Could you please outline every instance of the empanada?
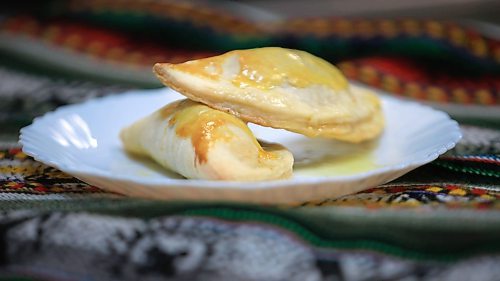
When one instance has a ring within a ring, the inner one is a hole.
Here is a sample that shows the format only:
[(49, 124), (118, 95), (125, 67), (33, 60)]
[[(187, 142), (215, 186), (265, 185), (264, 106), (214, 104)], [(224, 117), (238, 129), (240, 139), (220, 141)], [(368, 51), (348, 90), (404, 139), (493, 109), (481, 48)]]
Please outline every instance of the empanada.
[(230, 113), (244, 120), (265, 126), (289, 130), (311, 137), (333, 138), (353, 142), (359, 142), (374, 138), (383, 130), (384, 122), (380, 102), (377, 96), (371, 92), (350, 85), (338, 69), (324, 60), (302, 51), (274, 47), (232, 51), (219, 56), (191, 61), (179, 64), (159, 63), (154, 66), (154, 72), (164, 84), (176, 90), (190, 99), (206, 104), (210, 107)]
[(245, 181), (279, 179), (292, 176), (293, 157), (291, 153), (282, 146), (275, 144), (260, 144), (245, 123), (236, 117), (227, 113), (213, 109), (203, 104), (188, 100), (181, 100), (170, 104), (131, 125), (121, 131), (120, 137), (126, 151), (151, 157), (159, 164), (182, 175), (186, 178), (216, 180), (241, 180)]

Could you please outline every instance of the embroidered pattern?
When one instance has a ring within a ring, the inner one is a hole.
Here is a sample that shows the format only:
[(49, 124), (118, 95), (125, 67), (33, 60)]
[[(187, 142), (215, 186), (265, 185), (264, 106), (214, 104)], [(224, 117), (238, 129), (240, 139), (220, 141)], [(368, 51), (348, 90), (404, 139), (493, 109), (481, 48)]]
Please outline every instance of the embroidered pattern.
[(61, 193), (99, 193), (103, 191), (98, 188), (85, 183), (54, 168), (45, 165), (39, 162), (34, 161), (21, 151), (19, 147), (7, 149), (0, 149), (0, 192), (19, 193), (44, 194)]
[(316, 202), (308, 202), (300, 206), (361, 206), (369, 208), (384, 208), (388, 207), (407, 208), (430, 207), (464, 208), (485, 209), (500, 209), (500, 190), (493, 190), (484, 188), (467, 186), (463, 185), (447, 184), (418, 185), (412, 184), (392, 184), (366, 190), (359, 193), (334, 199), (328, 199)]
[(469, 78), (454, 77), (447, 74), (440, 74), (433, 70), (428, 70), (436, 67), (430, 65), (424, 66), (409, 59), (380, 57), (368, 58), (343, 62), (338, 65), (348, 78), (362, 82), (373, 87), (378, 88), (393, 94), (418, 100), (422, 100), (440, 103), (451, 103), (468, 105), (473, 104), (489, 106), (500, 104), (500, 88), (498, 83), (499, 77), (489, 76), (477, 77), (473, 79)]
[[(150, 34), (138, 40), (124, 30), (117, 31), (105, 25), (85, 25), (70, 18), (38, 20), (33, 17), (21, 16), (7, 18), (0, 26), (0, 33), (12, 36), (9, 41), (19, 37), (28, 37), (44, 45), (78, 54), (82, 60), (109, 64), (118, 68), (123, 67), (140, 72), (148, 71), (155, 62), (177, 63), (214, 55), (234, 48), (250, 48), (271, 45), (303, 49), (336, 63), (349, 78), (392, 93), (420, 100), (443, 103), (487, 105), (496, 105), (500, 103), (500, 88), (498, 72), (500, 63), (500, 42), (449, 22), (405, 20), (308, 19), (266, 23), (265, 29), (253, 23), (237, 24), (232, 17), (226, 18), (220, 13), (193, 6), (173, 3), (155, 3), (145, 1), (133, 6), (135, 13), (144, 8), (146, 14), (140, 16), (144, 31), (165, 30), (173, 34), (188, 34), (192, 38), (204, 38), (206, 45), (203, 49), (191, 47), (194, 43), (186, 42), (186, 48), (164, 43), (158, 38), (161, 34)], [(116, 14), (116, 24), (121, 23), (120, 12), (128, 11), (123, 1), (100, 1), (83, 4), (71, 4), (69, 10), (91, 21), (102, 16), (98, 11)], [(147, 15), (158, 21), (154, 29), (148, 27)], [(244, 39), (240, 29), (249, 30), (253, 37)], [(165, 9), (152, 9), (156, 5), (165, 5)], [(181, 10), (190, 12), (177, 12), (176, 5)], [(214, 32), (206, 32), (206, 25)], [(193, 23), (186, 27), (185, 21)], [(147, 78), (144, 82), (153, 85)], [(163, 14), (158, 18), (158, 11)], [(446, 62), (439, 61), (444, 57)], [(235, 23), (228, 26), (227, 22)]]

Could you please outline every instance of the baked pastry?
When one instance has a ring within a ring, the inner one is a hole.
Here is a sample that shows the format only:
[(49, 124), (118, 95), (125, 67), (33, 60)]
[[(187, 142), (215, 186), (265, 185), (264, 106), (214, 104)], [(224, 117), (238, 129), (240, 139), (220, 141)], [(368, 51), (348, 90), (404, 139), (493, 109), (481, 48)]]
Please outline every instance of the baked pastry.
[(181, 100), (169, 104), (148, 116), (123, 129), (120, 134), (125, 150), (131, 153), (148, 156), (164, 167), (180, 174), (187, 178), (195, 179), (249, 181), (256, 180), (266, 180), (286, 178), (292, 176), (293, 157), (291, 153), (279, 144), (260, 144), (245, 123), (241, 120), (230, 114), (213, 109), (203, 104), (188, 100)]
[(375, 138), (381, 133), (384, 123), (380, 102), (377, 96), (372, 92), (350, 85), (339, 70), (324, 60), (302, 51), (274, 47), (232, 51), (219, 56), (185, 62), (180, 64), (156, 63), (153, 70), (162, 82), (192, 100), (203, 103), (213, 108), (230, 113), (246, 121), (269, 127), (285, 129), (312, 137), (332, 138), (352, 142), (359, 142)]

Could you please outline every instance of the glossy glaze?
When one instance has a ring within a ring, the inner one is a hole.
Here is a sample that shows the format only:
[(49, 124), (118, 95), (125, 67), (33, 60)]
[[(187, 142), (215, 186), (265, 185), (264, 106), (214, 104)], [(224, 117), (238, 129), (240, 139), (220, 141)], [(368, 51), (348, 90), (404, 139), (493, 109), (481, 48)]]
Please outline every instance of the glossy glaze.
[(277, 157), (271, 152), (265, 151), (256, 139), (246, 124), (241, 120), (227, 113), (213, 109), (205, 105), (189, 100), (183, 100), (166, 106), (160, 110), (163, 118), (168, 119), (169, 126), (175, 126), (175, 131), (178, 136), (184, 138), (190, 138), (194, 149), (197, 161), (201, 164), (206, 162), (208, 152), (215, 142), (222, 141), (228, 142), (235, 138), (239, 137), (233, 130), (229, 130), (227, 126), (232, 126), (237, 128), (243, 132), (245, 136), (249, 138), (258, 151), (258, 157), (262, 159), (272, 159)]
[(268, 90), (278, 86), (285, 86), (289, 85), (298, 88), (304, 88), (313, 85), (321, 85), (336, 90), (344, 90), (348, 88), (348, 82), (342, 74), (335, 66), (320, 58), (302, 51), (275, 47), (253, 49), (232, 51), (222, 55), (199, 60), (191, 61), (185, 63), (171, 66), (173, 68), (182, 71), (212, 79), (216, 79), (227, 78), (236, 86), (240, 88), (252, 87), (264, 90)]

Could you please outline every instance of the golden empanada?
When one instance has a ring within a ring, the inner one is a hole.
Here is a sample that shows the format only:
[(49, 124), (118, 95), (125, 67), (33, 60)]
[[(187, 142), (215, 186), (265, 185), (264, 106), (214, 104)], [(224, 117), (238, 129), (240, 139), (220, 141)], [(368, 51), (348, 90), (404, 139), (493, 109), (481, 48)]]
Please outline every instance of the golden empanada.
[(255, 49), (232, 51), (222, 55), (178, 64), (159, 63), (154, 66), (154, 72), (164, 84), (176, 90), (192, 100), (203, 103), (213, 108), (230, 113), (244, 120), (265, 126), (284, 129), (300, 133), (310, 137), (318, 137), (333, 138), (353, 142), (358, 142), (374, 138), (380, 134), (384, 125), (383, 116), (379, 99), (374, 93), (350, 85), (339, 70), (324, 60), (302, 51), (272, 47)]
[(241, 180), (248, 181), (265, 180), (286, 178), (292, 176), (293, 157), (291, 153), (282, 146), (275, 144), (260, 144), (243, 121), (230, 114), (213, 109), (203, 104), (188, 100), (181, 100), (168, 105), (129, 126), (121, 131), (120, 137), (126, 151), (137, 154), (148, 156), (164, 167), (180, 174), (187, 178), (215, 180)]

